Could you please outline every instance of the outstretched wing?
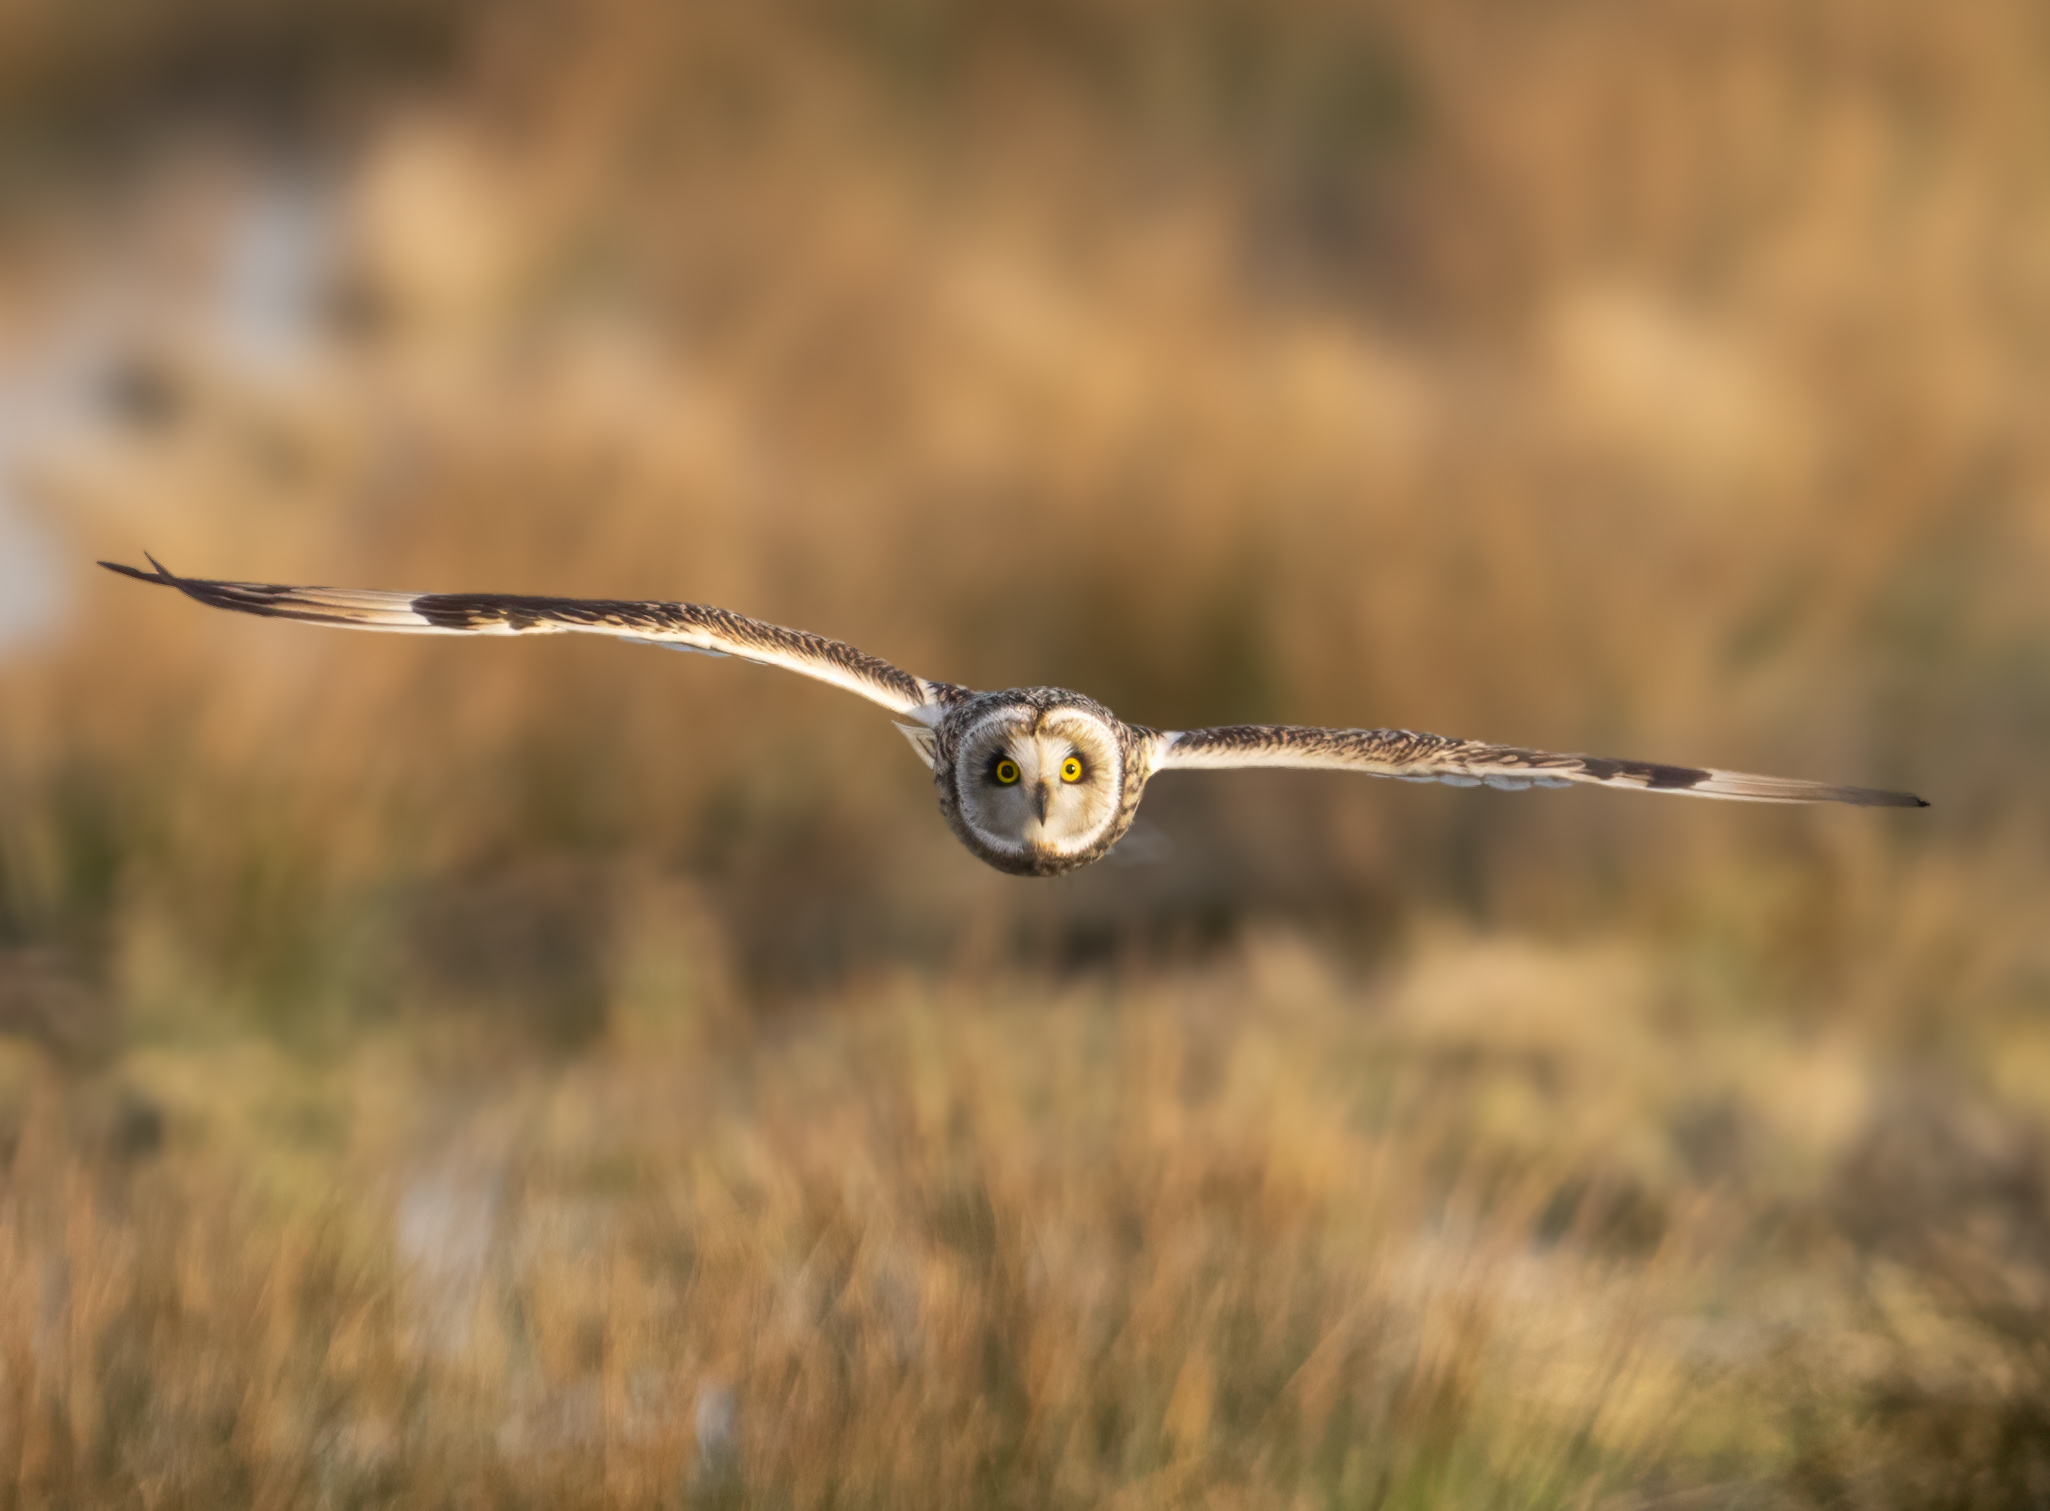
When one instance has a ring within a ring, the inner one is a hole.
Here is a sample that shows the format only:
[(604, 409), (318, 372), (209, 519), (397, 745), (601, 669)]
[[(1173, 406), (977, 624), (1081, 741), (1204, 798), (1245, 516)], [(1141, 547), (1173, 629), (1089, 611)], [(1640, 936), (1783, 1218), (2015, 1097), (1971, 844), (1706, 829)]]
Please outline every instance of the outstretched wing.
[(1400, 730), (1369, 730), (1247, 725), (1159, 734), (1153, 758), (1153, 770), (1274, 766), (1348, 770), (1412, 781), (1510, 789), (1579, 783), (1743, 801), (1795, 803), (1832, 801), (1864, 806), (1927, 807), (1913, 794), (1727, 771), (1538, 751)]
[(150, 557), (154, 573), (106, 561), (101, 566), (142, 581), (174, 588), (203, 603), (240, 612), (339, 627), (412, 633), (507, 635), (580, 632), (741, 659), (797, 672), (858, 694), (901, 715), (933, 724), (966, 690), (914, 676), (842, 642), (744, 617), (719, 608), (689, 603), (573, 599), (487, 594), (420, 594), (202, 580), (175, 576)]

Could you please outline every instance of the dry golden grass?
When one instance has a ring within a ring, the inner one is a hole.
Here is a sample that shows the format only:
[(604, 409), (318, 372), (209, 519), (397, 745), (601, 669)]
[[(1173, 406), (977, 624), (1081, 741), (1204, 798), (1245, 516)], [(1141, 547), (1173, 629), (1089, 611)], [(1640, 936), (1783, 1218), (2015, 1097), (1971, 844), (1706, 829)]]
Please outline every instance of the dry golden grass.
[(374, 1036), (320, 1064), (250, 1042), (133, 1051), (114, 1090), (12, 1059), (13, 1173), (0, 1227), (7, 1480), (22, 1503), (289, 1504), (1593, 1505), (1680, 1504), (2023, 1505), (2044, 1472), (2040, 1134), (2024, 1112), (1992, 1101), (1974, 1113), (1884, 1068), (1843, 1035), (1810, 1035), (1634, 951), (1437, 936), (1377, 983), (1348, 985), (1303, 947), (1266, 939), (1211, 967), (1049, 990), (1015, 983), (883, 984), (827, 1008), (751, 1024), (691, 977), (697, 952), (660, 933), (637, 941), (605, 1041), (568, 1066), (487, 1073), (436, 1059), (473, 1044)]
[[(2047, 1148), (2050, 756), (2050, 54), (2023, 0), (1733, 5), (1014, 5), (323, 7), (299, 29), (234, 0), (204, 0), (173, 38), (147, 6), (0, 8), (0, 501), (59, 543), (68, 618), (0, 650), (0, 1033), (0, 1442), (0, 1504), (2004, 1505), (2050, 1494)], [(1431, 792), (1288, 775), (1184, 777), (1148, 797), (1165, 862), (1026, 885), (980, 870), (951, 843), (898, 736), (851, 699), (750, 669), (599, 645), (469, 645), (318, 634), (206, 613), (84, 566), (150, 549), (181, 570), (229, 577), (698, 599), (844, 637), (921, 673), (982, 685), (1064, 682), (1162, 727), (1253, 718), (1376, 724), (1922, 789), (1928, 814), (1790, 813), (1599, 795)], [(15, 381), (84, 353), (96, 404), (46, 424)]]

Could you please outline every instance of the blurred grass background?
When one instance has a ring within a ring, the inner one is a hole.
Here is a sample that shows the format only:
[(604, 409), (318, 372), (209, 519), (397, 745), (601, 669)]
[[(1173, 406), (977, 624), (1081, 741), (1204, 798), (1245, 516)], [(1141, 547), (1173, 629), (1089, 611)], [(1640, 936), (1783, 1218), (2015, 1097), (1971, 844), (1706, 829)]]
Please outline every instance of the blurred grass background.
[[(844, 0), (780, 6), (10, 1), (0, 35), (0, 1505), (2037, 1506), (2050, 1494), (2050, 426), (2050, 27), (2024, 1), (1608, 4)], [(1018, 883), (962, 854), (897, 734), (858, 700), (772, 673), (596, 643), (496, 645), (322, 634), (206, 612), (94, 571), (146, 549), (196, 576), (702, 600), (847, 639), (921, 674), (982, 686), (1065, 683), (1160, 728), (1255, 719), (1391, 726), (1919, 790), (1923, 815), (1430, 790), (1278, 772), (1166, 778), (1143, 810), (1155, 863)]]

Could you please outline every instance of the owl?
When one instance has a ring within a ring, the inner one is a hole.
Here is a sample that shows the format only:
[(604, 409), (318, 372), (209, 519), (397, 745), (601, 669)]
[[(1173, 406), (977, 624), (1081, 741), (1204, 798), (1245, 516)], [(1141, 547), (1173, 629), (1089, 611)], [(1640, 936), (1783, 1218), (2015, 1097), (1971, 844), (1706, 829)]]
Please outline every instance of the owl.
[(1578, 784), (1767, 803), (1833, 802), (1884, 807), (1927, 807), (1913, 794), (1704, 768), (1546, 752), (1401, 730), (1244, 725), (1167, 732), (1128, 723), (1088, 696), (1049, 686), (983, 692), (917, 677), (849, 645), (700, 604), (466, 594), (421, 594), (183, 579), (149, 558), (154, 572), (103, 561), (110, 571), (178, 590), (207, 605), (262, 616), (340, 627), (415, 633), (512, 635), (582, 632), (779, 667), (846, 689), (886, 708), (932, 775), (941, 813), (958, 839), (977, 858), (1005, 873), (1041, 877), (1061, 875), (1105, 857), (1129, 830), (1149, 779), (1164, 771), (1266, 766), (1340, 770), (1411, 781), (1515, 790)]

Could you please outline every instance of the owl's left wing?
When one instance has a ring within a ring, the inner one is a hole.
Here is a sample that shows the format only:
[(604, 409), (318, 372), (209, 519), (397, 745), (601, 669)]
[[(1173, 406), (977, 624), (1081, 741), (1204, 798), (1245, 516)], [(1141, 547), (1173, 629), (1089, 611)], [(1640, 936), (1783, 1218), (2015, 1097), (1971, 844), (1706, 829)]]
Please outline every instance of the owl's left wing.
[(1552, 753), (1401, 730), (1367, 730), (1245, 725), (1156, 734), (1151, 770), (1276, 766), (1345, 770), (1412, 781), (1515, 789), (1578, 783), (1733, 800), (1782, 803), (1835, 802), (1866, 806), (1925, 807), (1925, 801), (1910, 793), (1638, 761)]
[(257, 615), (339, 627), (408, 633), (505, 635), (584, 632), (743, 660), (786, 669), (842, 688), (929, 725), (965, 690), (917, 677), (845, 643), (753, 619), (713, 606), (676, 602), (568, 599), (490, 594), (424, 594), (204, 580), (175, 576), (150, 557), (153, 573), (106, 561), (101, 566), (138, 580), (174, 588), (210, 606)]

